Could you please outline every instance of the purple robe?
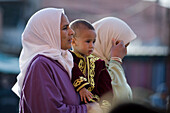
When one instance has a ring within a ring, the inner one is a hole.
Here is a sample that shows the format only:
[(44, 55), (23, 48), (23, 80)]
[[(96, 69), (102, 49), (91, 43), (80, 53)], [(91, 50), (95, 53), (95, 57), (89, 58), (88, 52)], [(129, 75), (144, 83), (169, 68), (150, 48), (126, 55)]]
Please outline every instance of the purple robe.
[(46, 57), (42, 55), (37, 55), (31, 62), (29, 67), (28, 67), (24, 82), (21, 94), (20, 105), (20, 113), (87, 113), (87, 108), (85, 104), (80, 105), (80, 99), (78, 95), (75, 91), (68, 74), (66, 70), (56, 61)]

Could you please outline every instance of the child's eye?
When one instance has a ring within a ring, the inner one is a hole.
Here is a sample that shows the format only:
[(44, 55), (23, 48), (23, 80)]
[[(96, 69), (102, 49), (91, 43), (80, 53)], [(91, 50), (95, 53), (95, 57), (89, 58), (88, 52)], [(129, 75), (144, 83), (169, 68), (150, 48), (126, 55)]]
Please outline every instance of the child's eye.
[(85, 41), (88, 43), (90, 43), (90, 41)]
[(96, 40), (94, 40), (93, 42), (94, 44)]

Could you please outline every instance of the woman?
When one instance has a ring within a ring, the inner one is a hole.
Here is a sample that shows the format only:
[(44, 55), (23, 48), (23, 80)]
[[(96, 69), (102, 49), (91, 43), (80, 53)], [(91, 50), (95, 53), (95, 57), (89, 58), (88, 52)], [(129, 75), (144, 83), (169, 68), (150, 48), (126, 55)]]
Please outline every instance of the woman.
[(94, 27), (96, 31), (97, 36), (94, 49), (93, 55), (94, 55), (103, 59), (108, 66), (108, 70), (110, 74), (112, 81), (111, 83), (112, 85), (114, 97), (113, 98), (113, 106), (114, 106), (119, 102), (130, 100), (132, 99), (132, 93), (131, 89), (128, 84), (125, 77), (124, 71), (121, 65), (122, 60), (124, 56), (125, 56), (127, 51), (124, 52), (124, 55), (122, 52), (122, 56), (119, 56), (115, 57), (114, 52), (113, 46), (116, 46), (116, 41), (122, 41), (118, 43), (122, 43), (127, 46), (130, 42), (136, 38), (136, 36), (129, 26), (123, 21), (120, 19), (113, 17), (106, 17), (94, 23), (93, 24)]
[(18, 81), (12, 89), (20, 98), (20, 108), (19, 112), (22, 113), (86, 113), (91, 109), (94, 104), (88, 104), (80, 105), (80, 99), (78, 95), (75, 91), (73, 86), (70, 80), (72, 76), (71, 72), (73, 65), (73, 59), (71, 54), (68, 50), (71, 46), (71, 41), (73, 33), (72, 29), (69, 28), (69, 22), (65, 14), (63, 9), (51, 8), (46, 8), (37, 12), (30, 18), (22, 35), (22, 42), (23, 48), (21, 53), (19, 63), (20, 61), (20, 67), (21, 71), (17, 78)]

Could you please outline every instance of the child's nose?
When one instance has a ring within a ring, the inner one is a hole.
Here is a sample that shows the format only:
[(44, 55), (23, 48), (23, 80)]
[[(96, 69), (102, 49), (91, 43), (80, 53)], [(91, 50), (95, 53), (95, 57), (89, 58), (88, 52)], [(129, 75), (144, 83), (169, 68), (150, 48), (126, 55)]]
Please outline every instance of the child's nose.
[(90, 47), (93, 48), (94, 48), (94, 43), (90, 43)]

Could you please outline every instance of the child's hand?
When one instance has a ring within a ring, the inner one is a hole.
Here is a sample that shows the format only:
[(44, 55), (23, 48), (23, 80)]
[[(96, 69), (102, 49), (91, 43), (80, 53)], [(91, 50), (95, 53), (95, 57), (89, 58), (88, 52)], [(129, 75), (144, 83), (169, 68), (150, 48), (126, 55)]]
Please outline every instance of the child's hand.
[(79, 92), (81, 99), (82, 102), (84, 100), (85, 103), (87, 103), (87, 99), (86, 101), (87, 98), (89, 102), (93, 97), (92, 96), (93, 94), (85, 88), (82, 88)]

